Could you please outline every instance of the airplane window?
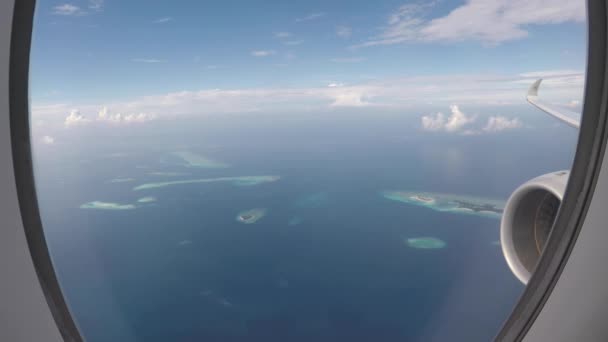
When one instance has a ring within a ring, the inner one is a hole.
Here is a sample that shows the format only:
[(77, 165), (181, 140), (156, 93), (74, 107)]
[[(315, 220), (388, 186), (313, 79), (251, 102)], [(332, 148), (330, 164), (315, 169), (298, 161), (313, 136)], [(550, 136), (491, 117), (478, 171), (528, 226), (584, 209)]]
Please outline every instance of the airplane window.
[(496, 334), (518, 300), (548, 238), (563, 192), (576, 148), (586, 64), (586, 15), (584, 1), (512, 1), (484, 0), (420, 2), (386, 0), (371, 2), (335, 1), (190, 1), (38, 0), (36, 10), (30, 65), (31, 133), (38, 200), (48, 248), (64, 295), (83, 338), (95, 341), (489, 341)]

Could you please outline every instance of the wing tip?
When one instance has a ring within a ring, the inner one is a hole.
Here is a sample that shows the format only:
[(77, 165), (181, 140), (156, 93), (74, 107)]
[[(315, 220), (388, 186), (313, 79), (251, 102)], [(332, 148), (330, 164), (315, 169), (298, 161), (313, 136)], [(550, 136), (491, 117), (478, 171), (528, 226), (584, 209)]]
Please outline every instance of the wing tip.
[(541, 83), (543, 79), (542, 78), (538, 78), (530, 87), (527, 95), (529, 97), (534, 96), (534, 97), (538, 96), (538, 91)]
[(528, 102), (542, 111), (563, 122), (570, 126), (578, 129), (580, 126), (580, 115), (577, 119), (571, 116), (572, 115), (565, 114), (565, 110), (553, 108), (552, 106), (539, 101), (538, 96), (538, 92), (540, 85), (542, 81), (542, 78), (538, 78), (530, 87), (526, 99)]

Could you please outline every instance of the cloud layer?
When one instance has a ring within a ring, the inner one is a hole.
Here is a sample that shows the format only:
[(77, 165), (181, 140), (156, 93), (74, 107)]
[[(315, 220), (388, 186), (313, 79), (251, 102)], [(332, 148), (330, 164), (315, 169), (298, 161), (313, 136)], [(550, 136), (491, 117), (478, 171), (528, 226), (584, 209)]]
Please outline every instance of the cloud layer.
[[(319, 86), (290, 88), (286, 87), (219, 89), (207, 89), (192, 91), (180, 91), (157, 95), (139, 97), (124, 101), (73, 105), (69, 103), (41, 104), (32, 103), (32, 117), (35, 122), (53, 122), (64, 123), (67, 128), (98, 120), (100, 107), (108, 107), (107, 113), (122, 113), (119, 118), (108, 114), (100, 120), (127, 122), (147, 121), (153, 118), (162, 119), (183, 116), (199, 116), (238, 113), (263, 112), (267, 113), (282, 112), (320, 111), (346, 107), (370, 107), (399, 109), (431, 105), (448, 106), (452, 104), (494, 106), (514, 104), (524, 105), (527, 89), (537, 76), (546, 76), (543, 83), (542, 96), (548, 102), (561, 103), (582, 98), (584, 79), (583, 73), (574, 74), (571, 70), (559, 71), (553, 70), (546, 72), (534, 72), (517, 75), (478, 75), (406, 77), (372, 81), (361, 83), (345, 83), (338, 79), (322, 81)], [(448, 116), (430, 116), (427, 121), (430, 128), (434, 122), (450, 123), (448, 127), (457, 127), (462, 118), (457, 115), (450, 121)]]

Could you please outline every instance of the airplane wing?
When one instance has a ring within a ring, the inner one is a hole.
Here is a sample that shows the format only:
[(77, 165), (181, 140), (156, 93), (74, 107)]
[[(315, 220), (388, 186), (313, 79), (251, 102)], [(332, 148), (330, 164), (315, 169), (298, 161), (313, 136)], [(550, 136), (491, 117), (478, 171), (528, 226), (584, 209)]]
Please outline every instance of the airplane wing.
[(540, 100), (538, 96), (538, 90), (543, 78), (541, 78), (534, 82), (531, 87), (530, 87), (526, 98), (528, 102), (543, 111), (565, 123), (570, 126), (578, 129), (580, 126), (580, 122), (581, 114), (577, 113), (564, 109), (555, 107)]

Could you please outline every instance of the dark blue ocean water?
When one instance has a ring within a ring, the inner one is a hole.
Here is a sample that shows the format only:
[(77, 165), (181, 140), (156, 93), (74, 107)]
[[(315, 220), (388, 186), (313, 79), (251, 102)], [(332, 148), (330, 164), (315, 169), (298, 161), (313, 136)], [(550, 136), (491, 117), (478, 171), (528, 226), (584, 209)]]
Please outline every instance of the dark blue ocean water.
[[(509, 133), (463, 137), (420, 132), (417, 119), (395, 113), (333, 114), (325, 116), (238, 116), (184, 123), (161, 123), (138, 131), (126, 128), (67, 135), (50, 150), (40, 146), (36, 152), (36, 174), (43, 221), (53, 259), (65, 294), (86, 341), (491, 341), (524, 288), (511, 274), (495, 241), (499, 238), (499, 220), (440, 212), (387, 200), (378, 192), (395, 189), (451, 193), (505, 199), (516, 186), (533, 176), (570, 166), (576, 133), (553, 125), (543, 129), (531, 127)], [(132, 187), (146, 182), (245, 175), (281, 175), (280, 181), (243, 188), (224, 183), (183, 185), (133, 192)], [(196, 169), (160, 162), (168, 152), (185, 149), (232, 165), (225, 169)], [(80, 210), (79, 205), (93, 200), (130, 203), (143, 196), (155, 196), (158, 201), (132, 211)], [(444, 249), (425, 250), (409, 248), (403, 241), (405, 237), (434, 236), (448, 243)], [(267, 215), (253, 225), (236, 223), (236, 213), (250, 208), (268, 208)], [(321, 193), (324, 200), (317, 205), (298, 205), (305, 197)], [(171, 178), (148, 175), (158, 171), (186, 172), (190, 174)], [(106, 183), (117, 176), (137, 179), (130, 183)], [(301, 217), (301, 225), (288, 226), (292, 217)], [(539, 118), (535, 124), (540, 127), (546, 122)]]

